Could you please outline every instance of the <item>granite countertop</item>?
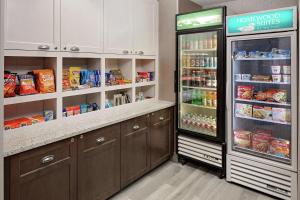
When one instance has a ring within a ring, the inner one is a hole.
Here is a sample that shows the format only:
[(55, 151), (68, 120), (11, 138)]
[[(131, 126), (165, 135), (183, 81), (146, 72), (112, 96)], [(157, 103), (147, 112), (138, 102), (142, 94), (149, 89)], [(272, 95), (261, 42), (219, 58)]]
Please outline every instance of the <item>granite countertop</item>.
[(176, 105), (172, 102), (162, 101), (147, 101), (145, 102), (136, 103), (103, 110), (100, 112), (93, 112), (71, 117), (65, 118), (61, 120), (56, 120), (44, 123), (34, 125), (18, 129), (4, 131), (3, 141), (4, 145), (3, 153), (5, 157), (20, 153), (29, 150), (65, 139), (75, 136), (110, 125), (160, 110), (166, 108)]

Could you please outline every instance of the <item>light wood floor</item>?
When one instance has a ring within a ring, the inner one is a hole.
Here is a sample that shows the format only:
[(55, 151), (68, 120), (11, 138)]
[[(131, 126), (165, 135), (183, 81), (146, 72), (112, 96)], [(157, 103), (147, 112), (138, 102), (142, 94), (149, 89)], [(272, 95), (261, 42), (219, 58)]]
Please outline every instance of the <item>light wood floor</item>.
[(229, 183), (204, 169), (187, 164), (183, 166), (181, 164), (173, 162), (168, 162), (147, 175), (118, 194), (111, 198), (111, 200), (272, 200), (273, 198), (264, 195), (237, 185)]

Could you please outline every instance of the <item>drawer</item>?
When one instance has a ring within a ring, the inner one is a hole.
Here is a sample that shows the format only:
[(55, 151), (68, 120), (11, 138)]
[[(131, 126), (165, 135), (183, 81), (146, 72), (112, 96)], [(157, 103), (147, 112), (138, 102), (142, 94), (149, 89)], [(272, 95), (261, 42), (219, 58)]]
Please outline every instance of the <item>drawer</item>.
[(151, 113), (151, 125), (154, 125), (158, 123), (163, 121), (171, 119), (170, 118), (170, 109), (163, 109), (165, 110), (156, 111), (158, 112)]
[(47, 167), (49, 165), (71, 158), (72, 154), (72, 150), (71, 146), (73, 142), (74, 144), (74, 138), (62, 141), (35, 149), (19, 154), (13, 158), (17, 162), (18, 162), (19, 169), (19, 173), (21, 176), (23, 175), (39, 169)]
[(79, 137), (79, 145), (81, 146), (81, 150), (85, 151), (99, 146), (100, 145), (104, 145), (120, 138), (120, 124), (116, 124), (108, 127), (103, 128), (84, 134)]
[(128, 133), (140, 130), (148, 127), (148, 123), (149, 115), (145, 115), (145, 116), (138, 117), (124, 122), (122, 122), (121, 127), (121, 132), (124, 133)]

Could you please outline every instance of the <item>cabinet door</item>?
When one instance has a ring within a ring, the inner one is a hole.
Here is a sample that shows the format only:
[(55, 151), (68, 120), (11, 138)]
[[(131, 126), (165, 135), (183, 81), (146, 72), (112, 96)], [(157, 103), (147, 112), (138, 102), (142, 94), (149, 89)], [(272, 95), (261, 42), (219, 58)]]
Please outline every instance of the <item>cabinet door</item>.
[(158, 4), (157, 0), (134, 0), (134, 32), (133, 30), (134, 36), (134, 47), (135, 53), (142, 55), (156, 55), (156, 51), (158, 39)]
[(133, 9), (132, 0), (104, 0), (104, 53), (128, 54), (132, 53), (133, 47)]
[(55, 51), (59, 50), (59, 0), (28, 0), (24, 1), (20, 0), (5, 0), (5, 49), (37, 50), (42, 50)]
[(78, 144), (78, 200), (102, 200), (106, 199), (112, 195), (120, 190), (120, 124), (98, 130), (86, 134), (80, 137)]
[(62, 51), (81, 52), (88, 52), (101, 53), (103, 48), (102, 44), (103, 44), (102, 38), (103, 34), (103, 0), (61, 0), (61, 45)]
[(146, 173), (149, 169), (150, 160), (148, 148), (149, 141), (148, 122), (148, 117), (145, 116), (137, 118), (128, 121), (121, 124), (121, 186), (124, 187), (130, 183), (136, 180)]
[(150, 140), (151, 168), (152, 169), (154, 168), (165, 161), (168, 160), (171, 154), (171, 133), (170, 112), (168, 108), (167, 110), (157, 111), (159, 112), (152, 113), (151, 117)]
[(10, 182), (9, 180), (10, 188), (10, 200), (76, 200), (76, 145), (73, 138), (68, 140), (56, 143), (13, 156), (10, 160)]

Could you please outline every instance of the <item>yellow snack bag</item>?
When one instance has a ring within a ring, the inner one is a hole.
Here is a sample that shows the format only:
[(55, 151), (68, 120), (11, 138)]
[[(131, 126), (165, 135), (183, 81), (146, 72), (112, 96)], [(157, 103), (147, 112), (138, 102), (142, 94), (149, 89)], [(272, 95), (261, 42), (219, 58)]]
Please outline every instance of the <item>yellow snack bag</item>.
[(69, 73), (70, 81), (70, 85), (72, 89), (78, 89), (78, 88), (80, 84), (80, 72), (81, 68), (79, 67), (71, 67), (69, 68), (70, 74)]

